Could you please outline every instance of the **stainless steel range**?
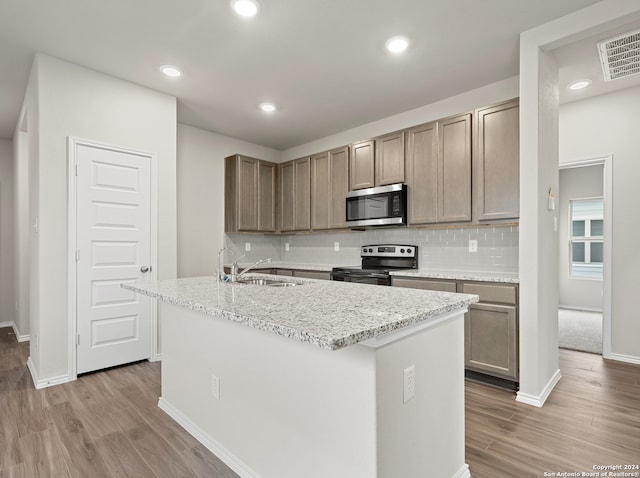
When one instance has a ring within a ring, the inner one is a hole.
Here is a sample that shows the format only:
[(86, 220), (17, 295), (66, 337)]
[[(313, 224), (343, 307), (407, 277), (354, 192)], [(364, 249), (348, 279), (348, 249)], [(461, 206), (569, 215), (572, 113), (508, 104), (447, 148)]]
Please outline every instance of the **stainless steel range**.
[(339, 281), (364, 283), (368, 284), (391, 285), (391, 280), (390, 271), (394, 270), (409, 269), (418, 269), (418, 247), (414, 245), (387, 245), (366, 245), (361, 247), (361, 256), (362, 262), (360, 267), (356, 266), (352, 267), (334, 267), (331, 273), (331, 279)]

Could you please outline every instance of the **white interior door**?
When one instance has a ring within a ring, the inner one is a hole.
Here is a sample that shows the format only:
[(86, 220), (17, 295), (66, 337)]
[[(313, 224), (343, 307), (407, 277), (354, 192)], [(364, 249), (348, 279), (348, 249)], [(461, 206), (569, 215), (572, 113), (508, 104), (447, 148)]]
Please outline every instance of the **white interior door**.
[(81, 143), (76, 145), (76, 238), (78, 250), (76, 256), (76, 284), (77, 374), (149, 358), (151, 353), (151, 299), (121, 288), (122, 282), (131, 282), (151, 272), (151, 156), (104, 146)]

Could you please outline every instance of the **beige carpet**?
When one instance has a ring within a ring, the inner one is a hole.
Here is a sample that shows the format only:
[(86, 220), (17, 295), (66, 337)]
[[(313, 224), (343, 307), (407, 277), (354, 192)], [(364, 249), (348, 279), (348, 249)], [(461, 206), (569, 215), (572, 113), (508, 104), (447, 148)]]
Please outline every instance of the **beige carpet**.
[(558, 313), (559, 339), (559, 347), (562, 348), (600, 354), (602, 354), (602, 313), (560, 308)]

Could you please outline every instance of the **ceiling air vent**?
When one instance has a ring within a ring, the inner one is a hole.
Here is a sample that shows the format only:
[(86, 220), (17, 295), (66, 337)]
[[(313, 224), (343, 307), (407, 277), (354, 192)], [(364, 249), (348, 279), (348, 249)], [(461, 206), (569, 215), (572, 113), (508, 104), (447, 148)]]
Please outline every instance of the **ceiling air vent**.
[(609, 81), (633, 75), (640, 73), (640, 30), (638, 30), (598, 43), (598, 47), (604, 74), (605, 81)]

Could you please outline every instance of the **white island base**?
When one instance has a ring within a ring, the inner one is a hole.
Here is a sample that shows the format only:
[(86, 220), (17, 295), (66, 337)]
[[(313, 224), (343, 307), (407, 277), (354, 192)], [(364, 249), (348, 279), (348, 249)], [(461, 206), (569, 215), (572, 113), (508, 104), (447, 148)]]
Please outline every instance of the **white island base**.
[[(464, 457), (464, 358), (463, 308), (399, 331), (395, 341), (384, 343), (394, 333), (334, 351), (327, 350), (167, 303), (162, 326), (162, 395), (158, 405), (242, 477), (282, 478), (459, 478), (470, 476)], [(404, 403), (404, 370), (413, 365), (415, 369), (415, 397)], [(219, 379), (219, 399), (214, 396), (213, 375)]]

